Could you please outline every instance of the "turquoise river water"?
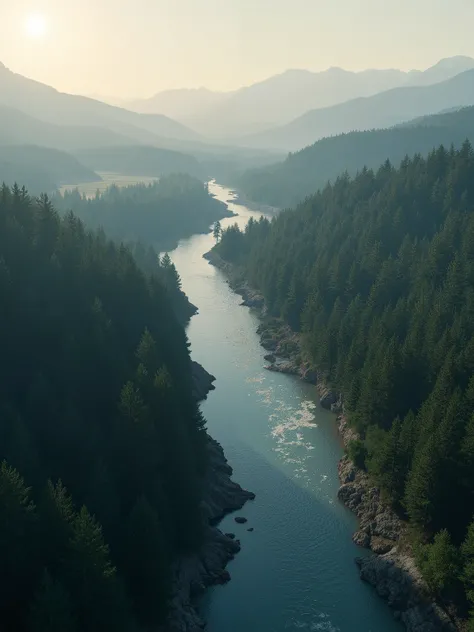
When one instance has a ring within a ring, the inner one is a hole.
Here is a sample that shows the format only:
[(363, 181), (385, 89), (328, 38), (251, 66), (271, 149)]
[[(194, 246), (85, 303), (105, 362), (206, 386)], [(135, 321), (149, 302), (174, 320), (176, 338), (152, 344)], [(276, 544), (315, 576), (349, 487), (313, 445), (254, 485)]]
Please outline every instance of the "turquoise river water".
[[(352, 543), (351, 536), (357, 521), (337, 500), (338, 479), (337, 466), (342, 450), (333, 415), (320, 407), (315, 388), (291, 376), (265, 371), (264, 351), (255, 332), (259, 321), (249, 308), (238, 306), (242, 299), (230, 291), (223, 274), (201, 257), (213, 244), (212, 234), (195, 236), (182, 242), (171, 254), (183, 281), (183, 288), (200, 312), (192, 318), (188, 331), (193, 357), (217, 377), (216, 387), (202, 407), (211, 435), (221, 443), (234, 470), (234, 478), (244, 487), (256, 493), (256, 501), (248, 503), (239, 514), (249, 519), (246, 525), (237, 525), (229, 515), (220, 526), (225, 531), (233, 531), (242, 543), (242, 550), (228, 567), (233, 579), (226, 585), (213, 588), (207, 592), (201, 605), (210, 632), (282, 632), (290, 630), (348, 632), (400, 632), (401, 626), (394, 620), (388, 607), (360, 578), (353, 558), (366, 553)], [(259, 217), (260, 213), (232, 203), (231, 191), (212, 182), (209, 189), (240, 216), (222, 221), (223, 226), (236, 222), (242, 227), (250, 217)]]

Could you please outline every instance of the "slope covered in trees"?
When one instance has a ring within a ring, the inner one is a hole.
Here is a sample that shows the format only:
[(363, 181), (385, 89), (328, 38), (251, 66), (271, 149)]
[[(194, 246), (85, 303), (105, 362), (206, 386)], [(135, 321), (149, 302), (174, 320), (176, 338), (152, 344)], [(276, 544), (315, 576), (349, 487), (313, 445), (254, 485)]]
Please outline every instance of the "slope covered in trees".
[(293, 210), (284, 211), (273, 221), (250, 222), (243, 234), (236, 226), (224, 232), (216, 248), (222, 257), (243, 267), (248, 280), (264, 294), (270, 312), (287, 320), (295, 329), (301, 330), (305, 354), (344, 395), (346, 409), (363, 442), (357, 447), (358, 455), (396, 509), (407, 518), (423, 544), (418, 549), (419, 564), (432, 590), (447, 600), (455, 593), (461, 613), (467, 601), (474, 605), (474, 522), (474, 210), (474, 154), (468, 141), (459, 151), (438, 148), (426, 158), (405, 159), (397, 170), (388, 161), (376, 171), (365, 169), (355, 178), (341, 177)]
[(247, 171), (238, 178), (236, 184), (250, 199), (283, 208), (293, 206), (345, 171), (353, 176), (364, 167), (376, 168), (388, 158), (392, 163), (398, 163), (407, 155), (418, 153), (426, 154), (441, 144), (448, 146), (453, 142), (458, 148), (466, 138), (472, 138), (474, 134), (474, 106), (454, 112), (426, 117), (394, 128), (349, 133), (325, 138), (298, 152), (289, 155), (284, 162)]
[(149, 176), (153, 177), (173, 173), (185, 173), (200, 178), (204, 178), (205, 172), (203, 168), (194, 157), (180, 152), (149, 146), (142, 145), (131, 146), (90, 148), (75, 152), (75, 154), (83, 164), (97, 171), (110, 172), (131, 175)]
[(210, 225), (217, 220), (229, 215), (226, 205), (210, 196), (206, 184), (195, 178), (182, 174), (171, 174), (150, 185), (140, 184), (120, 189), (116, 186), (112, 186), (104, 192), (91, 199), (81, 195), (77, 190), (65, 193), (63, 197), (59, 194), (53, 199), (58, 210), (67, 211), (71, 210), (91, 228), (103, 227), (111, 238), (122, 240), (141, 241), (147, 244), (151, 244), (160, 250), (168, 250), (175, 246), (178, 240), (196, 233), (207, 231)]
[(23, 189), (3, 187), (0, 191), (0, 310), (1, 314), (0, 457), (0, 606), (2, 631), (36, 632), (127, 631), (156, 628), (165, 613), (171, 561), (178, 552), (192, 550), (200, 541), (199, 478), (205, 466), (205, 437), (202, 418), (192, 395), (192, 379), (186, 335), (174, 316), (169, 291), (173, 284), (168, 271), (161, 274), (168, 279), (168, 290), (158, 277), (142, 274), (127, 247), (114, 245), (101, 233), (90, 232), (71, 212), (61, 219), (45, 196), (35, 202)]
[(33, 145), (5, 146), (0, 145), (0, 182), (4, 182), (10, 186), (17, 182), (24, 184), (32, 194), (39, 194), (43, 192), (52, 192), (64, 184), (77, 184), (87, 182), (99, 181), (100, 177), (92, 170), (82, 164), (74, 156), (62, 151)]

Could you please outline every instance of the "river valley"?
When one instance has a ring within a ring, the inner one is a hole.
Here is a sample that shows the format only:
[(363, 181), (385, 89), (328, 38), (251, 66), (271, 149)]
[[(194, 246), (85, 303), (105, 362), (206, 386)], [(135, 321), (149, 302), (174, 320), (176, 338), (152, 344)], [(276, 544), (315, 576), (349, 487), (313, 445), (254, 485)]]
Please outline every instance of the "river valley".
[[(393, 618), (390, 610), (371, 587), (360, 581), (354, 558), (368, 553), (352, 544), (351, 536), (357, 525), (355, 517), (337, 501), (338, 478), (336, 465), (343, 452), (333, 415), (320, 407), (315, 387), (290, 376), (265, 370), (264, 352), (256, 332), (258, 319), (248, 308), (240, 306), (241, 298), (231, 291), (223, 274), (201, 257), (213, 246), (212, 233), (186, 239), (170, 254), (181, 276), (184, 290), (200, 312), (192, 318), (188, 331), (193, 358), (217, 377), (216, 388), (202, 405), (210, 434), (221, 443), (234, 470), (234, 479), (244, 487), (256, 493), (256, 501), (247, 503), (239, 515), (248, 518), (247, 524), (236, 524), (232, 514), (221, 523), (222, 531), (235, 533), (242, 543), (242, 550), (228, 568), (233, 579), (227, 585), (214, 587), (205, 594), (200, 610), (208, 623), (208, 632), (281, 632), (288, 630), (355, 632), (394, 632), (403, 628)], [(252, 217), (258, 218), (261, 213), (231, 202), (228, 207), (239, 216), (221, 221), (223, 228), (235, 222), (242, 226)], [(209, 189), (218, 199), (226, 202), (232, 198), (230, 190), (212, 182)]]

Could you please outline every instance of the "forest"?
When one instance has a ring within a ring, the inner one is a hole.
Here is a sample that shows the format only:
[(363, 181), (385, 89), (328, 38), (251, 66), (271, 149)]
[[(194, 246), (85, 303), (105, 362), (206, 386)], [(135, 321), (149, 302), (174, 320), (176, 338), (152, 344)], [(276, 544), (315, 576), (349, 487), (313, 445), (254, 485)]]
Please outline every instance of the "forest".
[(206, 184), (191, 176), (184, 174), (172, 174), (162, 177), (153, 184), (139, 184), (123, 188), (113, 185), (102, 193), (97, 193), (92, 199), (80, 194), (78, 190), (67, 191), (62, 195), (58, 193), (51, 199), (59, 212), (67, 212), (71, 211), (91, 228), (103, 228), (109, 237), (116, 240), (139, 241), (152, 245), (160, 251), (171, 250), (180, 239), (196, 233), (206, 232), (212, 223), (229, 215), (226, 205), (217, 200), (210, 195)]
[(399, 163), (406, 155), (425, 154), (442, 144), (449, 146), (453, 143), (457, 147), (461, 146), (466, 137), (471, 138), (474, 132), (474, 107), (467, 107), (455, 112), (438, 115), (427, 116), (392, 128), (353, 132), (325, 138), (295, 153), (290, 153), (285, 161), (257, 169), (251, 169), (238, 176), (234, 176), (234, 184), (252, 200), (282, 208), (294, 206), (345, 171), (353, 176), (365, 166), (376, 169), (388, 158), (392, 163)]
[[(225, 259), (241, 267), (249, 283), (263, 292), (270, 315), (283, 318), (301, 334), (305, 355), (343, 395), (345, 411), (361, 438), (350, 445), (351, 457), (372, 476), (396, 511), (409, 521), (412, 542), (420, 568), (432, 592), (445, 603), (455, 603), (459, 615), (465, 618), (474, 607), (474, 159), (472, 146), (466, 141), (458, 151), (440, 146), (425, 157), (404, 158), (397, 168), (387, 161), (375, 170), (364, 168), (353, 178), (343, 174), (292, 210), (286, 210), (272, 220), (250, 221), (242, 233), (236, 225), (224, 231), (215, 249)], [(474, 611), (469, 626), (474, 630)]]
[(139, 264), (129, 248), (109, 240), (102, 231), (89, 230), (71, 211), (61, 216), (45, 194), (36, 200), (24, 188), (3, 186), (0, 190), (0, 298), (1, 327), (0, 386), (0, 535), (2, 631), (9, 632), (126, 632), (156, 629), (165, 615), (171, 579), (171, 565), (177, 553), (193, 551), (201, 543), (200, 480), (206, 466), (206, 437), (203, 418), (193, 397), (189, 344), (175, 312), (180, 279), (166, 254), (160, 261), (140, 244), (133, 245)]

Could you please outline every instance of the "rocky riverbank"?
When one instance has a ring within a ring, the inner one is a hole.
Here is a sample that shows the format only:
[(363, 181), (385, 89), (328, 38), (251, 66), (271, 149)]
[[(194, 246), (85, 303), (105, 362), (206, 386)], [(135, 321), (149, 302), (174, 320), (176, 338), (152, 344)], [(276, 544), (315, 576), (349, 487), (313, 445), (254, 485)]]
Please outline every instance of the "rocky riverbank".
[[(339, 463), (339, 475), (341, 486), (338, 492), (338, 498), (359, 517), (359, 528), (352, 538), (356, 544), (371, 549), (375, 555), (356, 559), (361, 578), (372, 585), (380, 596), (385, 599), (394, 611), (394, 615), (403, 622), (409, 632), (450, 632), (457, 630), (448, 616), (430, 597), (426, 586), (415, 564), (410, 548), (406, 543), (406, 533), (407, 525), (382, 501), (379, 488), (375, 487), (366, 473), (356, 467), (345, 455)], [(338, 418), (338, 426), (345, 445), (358, 436), (347, 424), (345, 417), (342, 413)]]
[[(212, 585), (225, 583), (231, 579), (226, 567), (228, 563), (240, 549), (240, 542), (224, 534), (215, 526), (227, 513), (240, 509), (247, 501), (255, 498), (254, 494), (243, 489), (231, 479), (232, 470), (219, 443), (208, 435), (207, 446), (209, 463), (206, 475), (202, 482), (202, 497), (201, 506), (203, 525), (203, 542), (198, 552), (192, 555), (180, 557), (174, 564), (170, 606), (168, 621), (162, 632), (199, 632), (205, 628), (205, 622), (201, 617), (196, 606), (196, 599), (206, 588)], [(214, 388), (213, 383), (216, 379), (194, 361), (192, 366), (195, 396), (199, 400), (204, 399), (209, 391)]]
[[(409, 547), (405, 544), (406, 524), (382, 501), (379, 488), (375, 487), (366, 473), (355, 467), (346, 454), (341, 460), (338, 467), (341, 485), (337, 496), (360, 519), (359, 527), (353, 537), (354, 542), (360, 546), (371, 549), (373, 555), (357, 558), (361, 579), (371, 584), (380, 596), (385, 599), (393, 610), (395, 617), (401, 620), (409, 632), (451, 632), (457, 629), (448, 616), (429, 596), (427, 588), (416, 566)], [(245, 281), (241, 271), (222, 259), (217, 253), (212, 251), (203, 256), (212, 264), (224, 271), (233, 290), (244, 298), (242, 304), (257, 310), (261, 321), (258, 330), (262, 345), (269, 353), (264, 357), (267, 362), (265, 369), (295, 375), (317, 387), (321, 405), (337, 414), (338, 426), (345, 447), (358, 436), (345, 419), (342, 396), (329, 388), (324, 375), (311, 365), (302, 350), (301, 337), (282, 321), (268, 316), (263, 297)]]

